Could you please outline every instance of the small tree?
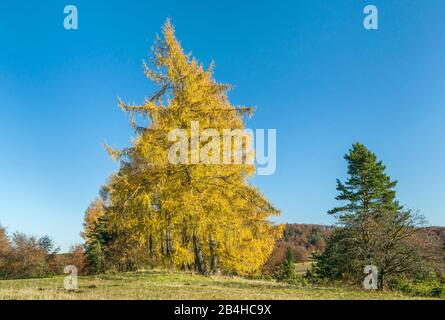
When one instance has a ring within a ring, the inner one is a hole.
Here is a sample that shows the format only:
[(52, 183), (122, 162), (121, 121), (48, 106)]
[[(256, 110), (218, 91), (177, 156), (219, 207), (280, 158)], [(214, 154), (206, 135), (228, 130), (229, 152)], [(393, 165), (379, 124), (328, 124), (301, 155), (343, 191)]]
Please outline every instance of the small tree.
[(100, 244), (97, 240), (84, 245), (85, 249), (85, 256), (86, 272), (90, 274), (97, 274), (101, 273), (105, 271), (105, 264), (103, 252)]
[(39, 240), (32, 236), (17, 232), (15, 232), (12, 237), (12, 247), (9, 259), (10, 277), (19, 278), (25, 278), (40, 277), (48, 275), (50, 272), (48, 261), (48, 257), (49, 253), (46, 248), (41, 246), (43, 242), (39, 243)]
[(106, 204), (102, 198), (96, 198), (87, 209), (85, 213), (83, 225), (84, 229), (81, 235), (85, 239), (84, 249), (85, 263), (85, 272), (92, 274), (97, 274), (105, 271), (105, 248), (110, 239), (104, 223), (106, 211)]
[(65, 265), (71, 265), (75, 266), (80, 274), (84, 274), (87, 270), (86, 266), (85, 251), (84, 246), (80, 244), (75, 244), (70, 247), (69, 252), (66, 256), (67, 256), (67, 258), (65, 262)]
[(296, 275), (295, 266), (295, 257), (293, 252), (291, 248), (289, 247), (288, 246), (286, 254), (286, 258), (285, 260), (279, 268), (276, 276), (278, 280), (283, 281), (287, 280), (294, 279)]

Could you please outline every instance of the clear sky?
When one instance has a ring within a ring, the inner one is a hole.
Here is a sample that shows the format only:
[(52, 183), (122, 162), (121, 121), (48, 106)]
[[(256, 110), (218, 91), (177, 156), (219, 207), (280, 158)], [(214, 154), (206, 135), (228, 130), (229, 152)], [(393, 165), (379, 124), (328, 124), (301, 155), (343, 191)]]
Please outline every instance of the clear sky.
[[(18, 1), (0, 1), (0, 222), (12, 232), (16, 230), (37, 235), (49, 234), (64, 250), (71, 244), (81, 242), (80, 233), (84, 211), (108, 177), (117, 167), (101, 146), (105, 142), (117, 147), (126, 147), (132, 134), (125, 115), (116, 107), (118, 95), (128, 102), (140, 103), (156, 89), (144, 76), (141, 61), (147, 57), (155, 35), (167, 17), (171, 17), (183, 46), (206, 65), (214, 58), (217, 67), (215, 76), (218, 81), (231, 83), (236, 87), (230, 96), (232, 103), (257, 106), (257, 112), (247, 124), (249, 128), (277, 128), (277, 170), (274, 175), (255, 178), (255, 182), (282, 212), (279, 222), (333, 223), (325, 212), (335, 205), (335, 180), (346, 176), (346, 164), (343, 157), (353, 142), (362, 141), (386, 163), (389, 174), (400, 182), (397, 188), (399, 202), (424, 214), (432, 225), (445, 225), (444, 195), (445, 164), (445, 36), (444, 20), (445, 0), (378, 0), (200, 1), (127, 1), (72, 0)], [(373, 3), (379, 8), (379, 31), (370, 31), (363, 28), (363, 7)], [(66, 31), (63, 27), (63, 7), (68, 4), (75, 4), (79, 11), (79, 30)]]

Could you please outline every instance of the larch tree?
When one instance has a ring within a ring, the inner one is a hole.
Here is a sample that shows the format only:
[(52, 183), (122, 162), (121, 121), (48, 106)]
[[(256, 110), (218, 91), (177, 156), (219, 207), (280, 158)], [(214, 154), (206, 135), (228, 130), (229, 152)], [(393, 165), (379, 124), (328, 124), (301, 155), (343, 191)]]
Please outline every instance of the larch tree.
[(153, 266), (166, 266), (172, 269), (194, 269), (203, 274), (221, 271), (237, 274), (248, 274), (257, 271), (264, 263), (272, 251), (276, 240), (281, 233), (281, 228), (273, 224), (268, 218), (280, 214), (258, 189), (248, 183), (247, 179), (255, 173), (255, 165), (249, 161), (253, 156), (252, 151), (247, 147), (250, 143), (248, 135), (243, 136), (241, 143), (246, 152), (237, 154), (234, 142), (227, 151), (224, 146), (227, 129), (241, 131), (245, 129), (243, 117), (252, 115), (253, 108), (230, 105), (227, 95), (230, 85), (217, 83), (213, 78), (213, 64), (206, 70), (189, 54), (185, 54), (176, 37), (173, 26), (168, 20), (162, 28), (162, 37), (158, 37), (152, 50), (151, 65), (144, 63), (146, 76), (159, 86), (159, 90), (141, 105), (129, 105), (120, 100), (119, 106), (130, 115), (130, 123), (136, 134), (130, 147), (122, 150), (108, 149), (109, 153), (121, 162), (119, 172), (112, 177), (106, 187), (108, 226), (119, 238), (132, 242), (132, 246), (144, 250)]

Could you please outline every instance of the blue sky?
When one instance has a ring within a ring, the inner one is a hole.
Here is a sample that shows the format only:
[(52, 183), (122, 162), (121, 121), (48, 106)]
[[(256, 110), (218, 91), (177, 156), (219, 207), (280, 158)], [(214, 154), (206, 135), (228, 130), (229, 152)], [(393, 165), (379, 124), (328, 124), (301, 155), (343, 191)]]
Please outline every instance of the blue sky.
[[(445, 173), (444, 125), (445, 111), (445, 29), (443, 23), (444, 1), (355, 0), (223, 1), (103, 1), (96, 0), (48, 1), (9, 1), (0, 1), (0, 222), (11, 231), (17, 230), (37, 235), (49, 234), (63, 249), (81, 241), (79, 234), (85, 209), (116, 166), (103, 149), (104, 141), (119, 148), (127, 145), (132, 134), (125, 115), (117, 108), (117, 96), (129, 102), (141, 102), (156, 89), (144, 76), (141, 62), (149, 53), (154, 37), (167, 17), (171, 17), (183, 46), (206, 65), (214, 58), (217, 67), (215, 76), (218, 81), (231, 83), (236, 87), (230, 96), (232, 103), (257, 106), (257, 113), (247, 124), (249, 128), (277, 128), (277, 172), (272, 176), (257, 177), (254, 181), (283, 212), (279, 222), (332, 223), (326, 212), (335, 205), (335, 178), (345, 178), (346, 166), (343, 156), (354, 141), (363, 142), (385, 162), (392, 177), (399, 180), (398, 197), (401, 203), (424, 214), (432, 225), (445, 225), (445, 214), (443, 204)], [(368, 31), (363, 28), (363, 7), (373, 3), (379, 8), (379, 31)], [(69, 32), (63, 28), (63, 7), (68, 4), (75, 4), (79, 11), (79, 30)]]

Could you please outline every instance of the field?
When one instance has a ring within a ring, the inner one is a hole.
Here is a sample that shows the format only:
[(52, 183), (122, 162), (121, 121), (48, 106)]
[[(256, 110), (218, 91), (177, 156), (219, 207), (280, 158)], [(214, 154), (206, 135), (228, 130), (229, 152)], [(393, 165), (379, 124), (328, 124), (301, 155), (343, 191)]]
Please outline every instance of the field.
[(343, 288), (329, 287), (317, 287), (292, 285), (262, 280), (251, 280), (234, 277), (206, 277), (189, 273), (171, 273), (159, 271), (148, 271), (132, 273), (79, 277), (79, 289), (68, 293), (63, 286), (64, 276), (41, 279), (17, 280), (6, 280), (0, 281), (0, 299), (20, 299), (71, 300), (76, 299), (84, 300), (97, 299), (101, 300), (110, 299), (127, 299), (150, 300), (155, 299), (178, 300), (188, 300), (201, 299), (205, 300), (252, 299), (272, 300), (277, 299), (413, 299), (416, 298), (392, 292), (373, 292)]

